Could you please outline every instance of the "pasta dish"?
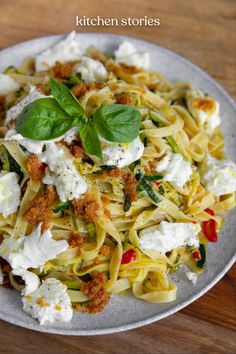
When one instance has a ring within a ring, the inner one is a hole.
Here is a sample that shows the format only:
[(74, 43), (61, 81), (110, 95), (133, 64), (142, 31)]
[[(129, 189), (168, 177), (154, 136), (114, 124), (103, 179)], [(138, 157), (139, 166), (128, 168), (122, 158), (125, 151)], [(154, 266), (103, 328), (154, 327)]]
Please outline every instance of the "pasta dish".
[(74, 34), (72, 33), (34, 57), (26, 58), (20, 67), (9, 66), (0, 76), (0, 282), (4, 287), (17, 289), (21, 294), (24, 310), (39, 321), (41, 325), (61, 321), (70, 322), (74, 310), (93, 314), (103, 311), (112, 295), (132, 293), (135, 298), (156, 304), (174, 301), (177, 295), (177, 286), (171, 280), (171, 274), (184, 266), (190, 287), (194, 285), (206, 265), (206, 247), (209, 242), (216, 242), (224, 222), (223, 216), (235, 206), (236, 174), (236, 164), (225, 157), (223, 149), (224, 141), (220, 127), (221, 120), (219, 102), (199, 88), (195, 89), (187, 82), (170, 83), (164, 76), (151, 70), (149, 53), (139, 51), (130, 42), (124, 41), (113, 54), (104, 53), (92, 45), (82, 52)]

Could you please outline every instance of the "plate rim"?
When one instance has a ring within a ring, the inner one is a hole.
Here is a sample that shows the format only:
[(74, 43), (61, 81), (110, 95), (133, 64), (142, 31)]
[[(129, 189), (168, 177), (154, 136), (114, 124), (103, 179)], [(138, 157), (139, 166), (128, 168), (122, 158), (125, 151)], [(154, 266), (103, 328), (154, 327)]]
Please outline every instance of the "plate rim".
[[(190, 296), (189, 298), (171, 309), (167, 310), (160, 314), (150, 317), (146, 319), (116, 327), (109, 327), (101, 329), (88, 329), (80, 330), (68, 328), (62, 329), (51, 326), (44, 327), (40, 327), (38, 323), (34, 327), (30, 324), (20, 322), (11, 318), (4, 319), (2, 311), (0, 309), (0, 319), (4, 321), (20, 327), (39, 332), (62, 335), (84, 336), (93, 335), (99, 335), (117, 333), (141, 327), (153, 323), (178, 312), (201, 297), (217, 284), (234, 264), (236, 261), (236, 250), (231, 260), (226, 263), (221, 271), (205, 286), (195, 294)], [(204, 77), (214, 85), (230, 103), (236, 111), (236, 103), (223, 86), (222, 86), (204, 70), (190, 60), (178, 54), (167, 48), (161, 46), (151, 41), (142, 39), (136, 37), (118, 34), (99, 32), (79, 32), (75, 31), (77, 35), (85, 37), (89, 35), (98, 36), (96, 35), (123, 40), (134, 40), (142, 44), (148, 43), (148, 44), (158, 48), (169, 56), (175, 59), (175, 58), (196, 70)], [(17, 43), (8, 47), (1, 49), (0, 56), (18, 47), (29, 44), (38, 40), (47, 39), (59, 39), (69, 34), (67, 33), (61, 33), (63, 34), (47, 35), (38, 37)]]

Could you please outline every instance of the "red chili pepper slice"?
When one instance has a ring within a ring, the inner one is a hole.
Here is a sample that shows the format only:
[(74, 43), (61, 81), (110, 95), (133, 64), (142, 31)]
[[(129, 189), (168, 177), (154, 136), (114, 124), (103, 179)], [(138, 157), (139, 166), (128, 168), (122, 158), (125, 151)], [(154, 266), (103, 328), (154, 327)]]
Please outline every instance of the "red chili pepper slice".
[(134, 262), (136, 258), (136, 253), (134, 249), (129, 249), (129, 250), (123, 253), (122, 257), (121, 264), (126, 264)]
[(153, 184), (157, 187), (159, 187), (161, 184), (161, 182), (153, 182)]
[(205, 211), (209, 214), (213, 216), (215, 215), (214, 211), (211, 209), (210, 208), (206, 208)]
[[(204, 234), (208, 240), (208, 241), (213, 242), (217, 242), (218, 238), (218, 236), (216, 230), (216, 224), (215, 220), (211, 219), (210, 220), (204, 221), (202, 223), (202, 229)], [(215, 215), (214, 211), (208, 208), (204, 210), (209, 214), (213, 216)]]
[(201, 255), (199, 251), (200, 250), (197, 250), (193, 252), (193, 257), (194, 255), (195, 260), (197, 260), (197, 261), (201, 259)]

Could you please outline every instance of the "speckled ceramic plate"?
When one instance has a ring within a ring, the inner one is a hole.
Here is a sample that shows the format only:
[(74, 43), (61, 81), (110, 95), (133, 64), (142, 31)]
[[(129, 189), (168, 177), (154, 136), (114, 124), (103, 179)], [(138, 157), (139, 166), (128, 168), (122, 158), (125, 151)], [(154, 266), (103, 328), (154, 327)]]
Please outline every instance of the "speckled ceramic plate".
[[(60, 323), (56, 325), (42, 327), (22, 310), (21, 296), (16, 292), (0, 287), (0, 318), (11, 323), (24, 327), (39, 331), (69, 335), (94, 335), (118, 332), (142, 326), (161, 319), (174, 313), (193, 302), (205, 293), (218, 282), (233, 264), (236, 257), (236, 210), (226, 217), (225, 228), (220, 232), (218, 244), (210, 244), (207, 250), (207, 262), (206, 271), (199, 277), (196, 287), (184, 276), (186, 270), (182, 269), (173, 276), (178, 285), (177, 300), (171, 303), (157, 305), (138, 300), (131, 296), (113, 296), (104, 312), (96, 315), (88, 315), (75, 313), (72, 322), (68, 324)], [(141, 51), (149, 51), (151, 58), (151, 68), (167, 76), (169, 80), (190, 81), (194, 87), (201, 88), (217, 99), (221, 104), (222, 127), (226, 142), (229, 158), (236, 160), (236, 141), (235, 137), (236, 129), (236, 107), (233, 101), (219, 85), (203, 71), (188, 61), (170, 51), (153, 44), (144, 41), (126, 37), (99, 33), (83, 33), (77, 35), (79, 44), (85, 48), (92, 44), (105, 51), (112, 52), (116, 49), (120, 42), (126, 39), (130, 41)], [(0, 52), (0, 72), (9, 65), (19, 65), (26, 56), (35, 55), (62, 37), (60, 36), (50, 36), (21, 43)]]

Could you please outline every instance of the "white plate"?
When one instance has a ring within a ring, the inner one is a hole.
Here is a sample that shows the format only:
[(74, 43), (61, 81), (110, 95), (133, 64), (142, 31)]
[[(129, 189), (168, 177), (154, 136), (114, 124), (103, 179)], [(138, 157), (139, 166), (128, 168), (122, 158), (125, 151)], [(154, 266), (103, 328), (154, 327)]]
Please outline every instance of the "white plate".
[[(215, 244), (209, 244), (207, 251), (207, 270), (199, 277), (196, 287), (186, 278), (182, 269), (173, 276), (178, 285), (177, 300), (171, 303), (157, 305), (138, 300), (131, 296), (113, 296), (103, 313), (92, 315), (75, 313), (72, 322), (68, 324), (62, 323), (51, 326), (42, 327), (22, 310), (21, 296), (17, 292), (0, 287), (0, 318), (13, 324), (39, 331), (69, 335), (92, 335), (118, 332), (142, 326), (161, 319), (178, 311), (197, 299), (205, 293), (218, 282), (233, 264), (236, 258), (236, 210), (227, 216), (225, 225), (219, 236), (219, 241)], [(194, 87), (203, 89), (219, 101), (221, 107), (222, 127), (226, 142), (227, 151), (230, 158), (235, 160), (236, 150), (236, 107), (233, 101), (219, 85), (203, 71), (188, 61), (170, 51), (153, 44), (144, 41), (122, 36), (97, 33), (82, 33), (77, 35), (78, 41), (83, 49), (92, 44), (105, 51), (112, 52), (116, 49), (120, 42), (126, 39), (133, 43), (141, 51), (149, 51), (151, 58), (151, 68), (167, 76), (168, 80), (190, 81)], [(35, 55), (62, 37), (60, 36), (50, 36), (21, 43), (0, 52), (0, 72), (10, 65), (19, 65), (26, 56)]]

